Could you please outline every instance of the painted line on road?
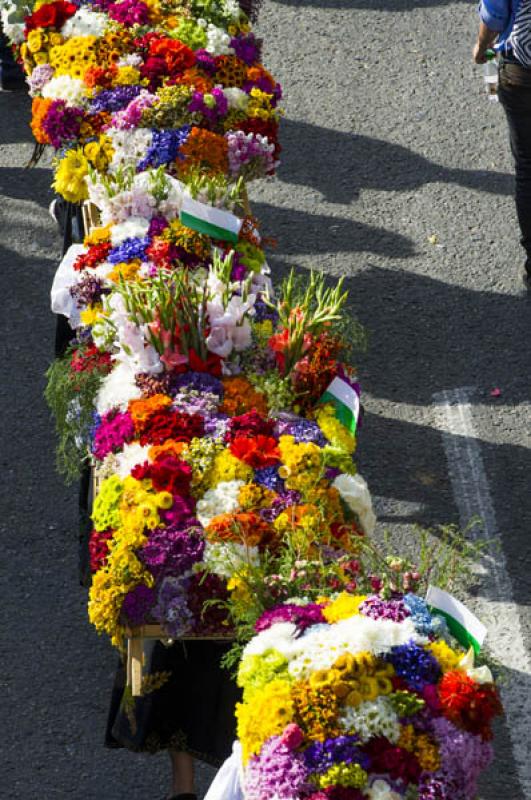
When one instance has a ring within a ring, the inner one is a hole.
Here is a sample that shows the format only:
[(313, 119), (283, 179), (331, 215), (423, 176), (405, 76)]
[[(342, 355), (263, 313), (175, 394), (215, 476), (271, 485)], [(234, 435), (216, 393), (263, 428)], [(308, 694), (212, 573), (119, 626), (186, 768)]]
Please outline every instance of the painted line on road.
[(519, 609), (515, 602), (489, 484), (483, 461), (480, 442), (475, 427), (470, 399), (475, 391), (474, 387), (464, 387), (433, 394), (437, 420), (437, 427), (441, 431), (454, 495), (463, 528), (475, 515), (482, 518), (485, 538), (501, 544), (499, 548), (492, 546), (483, 556), (481, 566), (481, 579), (485, 585), (491, 580), (493, 592), (489, 598), (482, 597), (474, 598), (475, 611), (488, 627), (487, 647), (497, 660), (511, 670), (511, 679), (501, 690), (516, 767), (524, 798), (531, 798), (531, 760), (529, 747), (531, 711), (531, 659), (525, 644)]

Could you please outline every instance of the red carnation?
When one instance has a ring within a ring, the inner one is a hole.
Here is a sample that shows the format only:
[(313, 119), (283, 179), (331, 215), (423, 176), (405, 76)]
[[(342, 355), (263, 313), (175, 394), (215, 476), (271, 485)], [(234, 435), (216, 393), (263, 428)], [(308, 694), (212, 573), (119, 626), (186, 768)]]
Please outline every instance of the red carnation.
[(210, 374), (216, 377), (221, 377), (222, 373), (222, 361), (221, 357), (210, 352), (204, 361), (196, 352), (192, 347), (188, 353), (190, 371), (201, 372)]
[(107, 560), (109, 553), (109, 543), (113, 535), (113, 530), (106, 530), (101, 532), (94, 530), (90, 533), (89, 544), (90, 566), (91, 573), (94, 573), (106, 566)]
[(187, 414), (166, 408), (150, 416), (144, 424), (141, 430), (140, 442), (142, 446), (163, 444), (168, 438), (181, 442), (189, 442), (194, 438), (201, 438), (204, 433), (204, 424), (202, 416), (198, 414)]
[(276, 439), (272, 437), (263, 435), (259, 435), (255, 437), (237, 436), (230, 444), (230, 451), (234, 456), (255, 469), (276, 465), (280, 459), (280, 455)]
[(54, 2), (43, 5), (36, 11), (26, 18), (26, 34), (32, 30), (39, 28), (53, 27), (59, 30), (69, 18), (75, 14), (77, 10), (77, 6), (72, 3), (57, 0)]
[(374, 737), (363, 747), (363, 751), (371, 758), (371, 771), (375, 773), (389, 774), (392, 780), (402, 780), (406, 783), (418, 784), (422, 769), (416, 757), (408, 751), (400, 747), (392, 745), (385, 737)]
[(229, 427), (225, 436), (225, 441), (229, 443), (239, 436), (256, 436), (260, 434), (269, 437), (273, 435), (275, 424), (273, 420), (267, 419), (254, 409), (246, 413), (232, 418), (229, 423)]

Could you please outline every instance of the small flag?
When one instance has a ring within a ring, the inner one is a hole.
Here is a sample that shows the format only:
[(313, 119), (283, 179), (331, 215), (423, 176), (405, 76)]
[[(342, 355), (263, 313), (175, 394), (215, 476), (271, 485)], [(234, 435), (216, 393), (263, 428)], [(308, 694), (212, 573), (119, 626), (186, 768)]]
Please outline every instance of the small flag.
[(180, 220), (183, 225), (212, 238), (236, 243), (238, 241), (239, 233), (242, 224), (242, 220), (231, 213), (197, 201), (188, 196), (184, 196), (180, 216)]
[(336, 416), (343, 425), (354, 434), (357, 428), (360, 412), (360, 390), (358, 384), (351, 384), (342, 378), (336, 376), (324, 393), (320, 399), (320, 403), (331, 403), (335, 406), (336, 412)]
[(471, 646), (478, 655), (487, 633), (487, 629), (465, 605), (448, 593), (436, 587), (429, 586), (426, 597), (426, 602), (432, 612), (444, 617), (453, 636), (466, 648)]

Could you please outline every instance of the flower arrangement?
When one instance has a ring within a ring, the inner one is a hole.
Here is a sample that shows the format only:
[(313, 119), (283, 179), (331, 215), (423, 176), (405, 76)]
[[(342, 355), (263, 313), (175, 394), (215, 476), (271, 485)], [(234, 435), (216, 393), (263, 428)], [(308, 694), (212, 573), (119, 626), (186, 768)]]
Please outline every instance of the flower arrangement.
[(400, 800), (404, 798), (474, 800), (477, 795), (477, 779), (493, 758), (491, 720), (502, 711), (498, 693), (488, 667), (475, 667), (472, 651), (466, 654), (448, 634), (444, 618), (431, 613), (423, 600), (413, 594), (397, 595), (387, 601), (377, 595), (363, 596), (343, 592), (314, 604), (295, 606), (279, 605), (256, 622), (257, 635), (247, 644), (239, 666), (238, 681), (243, 690), (243, 702), (237, 707), (238, 729), (243, 759), (243, 795), (246, 800), (285, 800), (337, 798), (341, 800)]

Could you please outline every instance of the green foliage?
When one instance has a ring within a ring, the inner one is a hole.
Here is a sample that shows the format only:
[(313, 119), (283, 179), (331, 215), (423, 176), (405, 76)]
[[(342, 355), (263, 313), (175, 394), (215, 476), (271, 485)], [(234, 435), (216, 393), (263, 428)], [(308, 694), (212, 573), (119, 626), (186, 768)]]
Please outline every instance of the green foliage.
[(69, 348), (64, 357), (54, 361), (46, 372), (47, 382), (44, 397), (55, 419), (58, 442), (56, 454), (57, 469), (64, 477), (68, 484), (80, 476), (82, 464), (86, 461), (90, 429), (93, 423), (95, 398), (106, 369), (95, 368), (77, 372), (72, 371), (70, 363), (74, 348)]

